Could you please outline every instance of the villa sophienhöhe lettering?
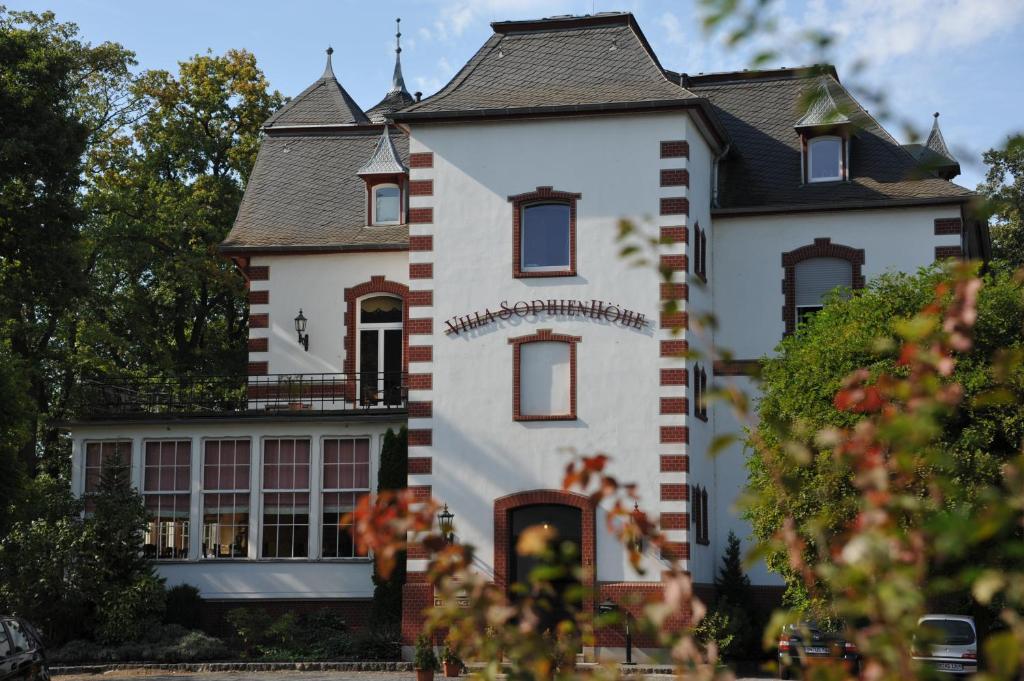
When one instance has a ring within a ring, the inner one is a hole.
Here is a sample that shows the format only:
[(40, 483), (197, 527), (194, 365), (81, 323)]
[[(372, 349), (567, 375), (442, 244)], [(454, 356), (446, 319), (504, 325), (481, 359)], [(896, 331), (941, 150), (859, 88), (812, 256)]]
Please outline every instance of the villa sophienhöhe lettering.
[(542, 315), (575, 317), (580, 316), (620, 324), (625, 327), (643, 329), (648, 323), (645, 315), (619, 306), (594, 299), (590, 301), (558, 299), (538, 300), (518, 301), (510, 305), (508, 301), (501, 301), (497, 311), (492, 311), (488, 308), (462, 316), (455, 316), (445, 322), (445, 333), (451, 335), (493, 323), (497, 320), (507, 320), (514, 316), (521, 317)]

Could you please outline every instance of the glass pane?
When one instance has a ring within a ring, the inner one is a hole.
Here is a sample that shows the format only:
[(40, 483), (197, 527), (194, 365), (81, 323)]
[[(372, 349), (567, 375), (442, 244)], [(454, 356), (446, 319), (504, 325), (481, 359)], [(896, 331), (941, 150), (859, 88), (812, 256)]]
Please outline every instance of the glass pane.
[(390, 296), (378, 296), (365, 299), (361, 302), (360, 313), (360, 323), (401, 323), (403, 310), (402, 299)]
[(400, 213), (400, 190), (396, 187), (379, 187), (374, 190), (376, 203), (375, 210), (375, 223), (381, 223), (398, 222)]
[(569, 246), (570, 218), (570, 207), (565, 204), (540, 204), (525, 207), (522, 212), (522, 258), (521, 267), (526, 268), (568, 268), (570, 264)]
[(811, 142), (809, 147), (811, 179), (821, 179), (838, 178), (840, 174), (840, 165), (841, 143), (838, 139), (818, 139)]

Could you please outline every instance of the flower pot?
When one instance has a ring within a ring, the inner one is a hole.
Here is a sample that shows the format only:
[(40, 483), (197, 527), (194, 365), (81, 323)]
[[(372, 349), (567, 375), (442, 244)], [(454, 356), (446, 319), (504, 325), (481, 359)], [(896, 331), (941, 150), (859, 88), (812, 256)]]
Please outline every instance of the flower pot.
[(430, 669), (415, 669), (416, 677), (416, 681), (433, 681), (434, 675), (434, 670)]
[(445, 661), (443, 664), (444, 673), (445, 677), (456, 677), (460, 676), (462, 669), (462, 665), (457, 662), (449, 662)]

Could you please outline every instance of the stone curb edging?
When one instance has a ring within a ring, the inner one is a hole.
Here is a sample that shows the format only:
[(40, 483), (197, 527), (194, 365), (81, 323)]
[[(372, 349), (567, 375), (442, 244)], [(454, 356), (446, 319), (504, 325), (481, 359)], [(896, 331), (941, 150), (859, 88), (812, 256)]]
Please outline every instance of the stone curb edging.
[(261, 672), (281, 671), (340, 672), (366, 671), (385, 672), (413, 672), (412, 662), (384, 661), (377, 662), (366, 661), (364, 662), (212, 662), (190, 663), (121, 663), (66, 666), (50, 666), (50, 675), (99, 674), (116, 671), (139, 671), (200, 672), (226, 672), (230, 671)]

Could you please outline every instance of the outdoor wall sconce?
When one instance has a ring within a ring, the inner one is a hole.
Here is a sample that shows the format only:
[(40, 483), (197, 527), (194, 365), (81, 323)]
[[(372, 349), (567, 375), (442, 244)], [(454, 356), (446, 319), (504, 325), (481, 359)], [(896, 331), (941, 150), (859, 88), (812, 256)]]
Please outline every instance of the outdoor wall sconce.
[(639, 529), (639, 524), (638, 519), (642, 512), (640, 510), (637, 501), (634, 504), (633, 516), (634, 522), (637, 526), (636, 535), (630, 540), (631, 548), (638, 553), (642, 553), (644, 549), (644, 544), (643, 537)]
[(295, 327), (298, 337), (298, 342), (308, 353), (309, 343), (309, 337), (306, 331), (307, 320), (304, 316), (301, 307), (298, 316), (294, 319)]
[(449, 511), (447, 504), (444, 504), (443, 510), (438, 513), (439, 526), (442, 536), (446, 543), (450, 544), (454, 544), (454, 523), (453, 525), (454, 514)]

